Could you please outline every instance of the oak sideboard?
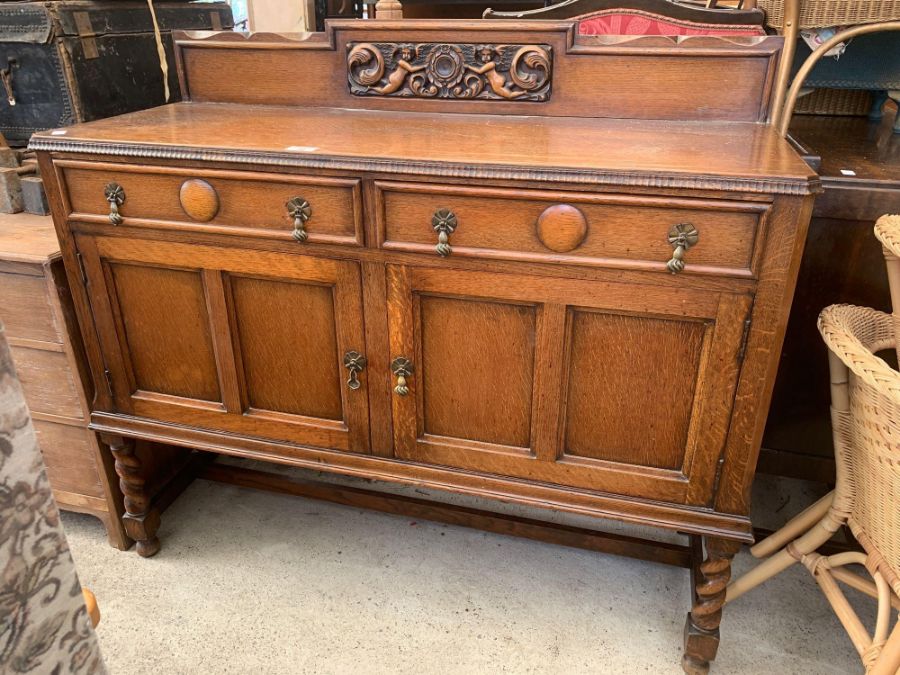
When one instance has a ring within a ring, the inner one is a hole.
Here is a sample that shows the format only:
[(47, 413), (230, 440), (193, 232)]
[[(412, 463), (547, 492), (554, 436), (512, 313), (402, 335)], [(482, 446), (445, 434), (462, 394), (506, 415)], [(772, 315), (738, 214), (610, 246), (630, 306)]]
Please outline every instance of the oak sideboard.
[(180, 34), (175, 43), (184, 102), (34, 136), (97, 389), (90, 422), (112, 448), (125, 497), (124, 525), (144, 557), (157, 553), (159, 516), (147, 498), (135, 438), (680, 531), (706, 540), (686, 634), (685, 670), (704, 673), (715, 653), (730, 560), (741, 543), (752, 541), (748, 496), (818, 178), (767, 123), (773, 79), (783, 41), (775, 38), (576, 38), (571, 22), (340, 22), (312, 35)]

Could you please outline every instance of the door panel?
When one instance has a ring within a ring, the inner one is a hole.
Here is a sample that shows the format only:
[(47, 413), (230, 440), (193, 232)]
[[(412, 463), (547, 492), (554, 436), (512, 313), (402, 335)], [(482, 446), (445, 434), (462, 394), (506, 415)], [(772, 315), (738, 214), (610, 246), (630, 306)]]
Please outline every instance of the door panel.
[(341, 380), (334, 366), (339, 360), (333, 292), (328, 286), (259, 279), (242, 276), (230, 276), (229, 281), (233, 300), (235, 323), (249, 408), (336, 420), (342, 420)]
[(711, 328), (709, 322), (666, 319), (599, 312), (580, 308), (569, 310), (568, 369), (564, 423), (564, 454), (571, 456), (605, 460), (635, 465), (677, 470), (683, 466), (703, 344)]
[(727, 435), (730, 405), (739, 369), (744, 320), (748, 317), (752, 298), (745, 294), (685, 289), (674, 286), (645, 286), (401, 266), (388, 266), (391, 358), (403, 356), (413, 360), (408, 396), (393, 395), (395, 453), (406, 459), (589, 489), (681, 503), (704, 504), (711, 496), (717, 462)]
[(359, 264), (350, 262), (276, 253), (120, 238), (77, 236), (77, 246), (83, 256), (93, 311), (118, 411), (152, 419), (309, 445), (359, 452), (369, 451), (368, 390), (366, 372), (359, 373), (359, 388), (349, 388), (343, 358), (348, 351), (365, 352)]
[[(530, 448), (532, 394), (534, 383), (534, 344), (537, 308), (533, 305), (526, 305), (430, 296), (419, 298), (418, 324), (422, 340), (420, 362), (430, 365), (423, 372), (423, 433), (526, 449)], [(483, 405), (483, 396), (473, 395), (472, 386), (484, 382), (493, 403), (489, 406)]]
[(135, 389), (208, 401), (221, 401), (209, 321), (201, 274), (196, 270), (179, 270), (134, 264), (112, 263), (108, 268), (113, 295), (118, 299), (114, 309), (118, 315), (125, 349), (130, 357)]

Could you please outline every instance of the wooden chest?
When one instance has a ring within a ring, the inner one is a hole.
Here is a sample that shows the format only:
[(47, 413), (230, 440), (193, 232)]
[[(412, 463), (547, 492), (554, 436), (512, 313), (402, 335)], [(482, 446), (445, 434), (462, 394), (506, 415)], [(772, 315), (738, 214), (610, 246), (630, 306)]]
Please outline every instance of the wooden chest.
[(575, 38), (571, 23), (332, 22), (325, 33), (303, 38), (215, 34), (182, 36), (177, 42), (184, 103), (35, 136), (81, 318), (98, 393), (91, 418), (120, 460), (127, 503), (126, 526), (145, 556), (158, 551), (158, 516), (146, 502), (132, 439), (139, 438), (659, 527), (707, 537), (690, 623), (685, 667), (699, 673), (714, 651), (730, 557), (750, 537), (749, 491), (817, 178), (765, 121), (780, 39)]
[(110, 455), (103, 456), (96, 433), (87, 429), (88, 407), (79, 369), (82, 362), (80, 336), (68, 292), (68, 285), (55, 233), (50, 218), (25, 214), (0, 217), (0, 320), (4, 325), (17, 373), (24, 390), (55, 497), (61, 508), (92, 513), (104, 523), (111, 544), (123, 549), (130, 545), (121, 523), (122, 497)]
[[(6, 101), (0, 108), (0, 131), (11, 145), (25, 145), (33, 132), (52, 127), (107, 117), (167, 103), (150, 8), (143, 0), (104, 2), (68, 0), (61, 2), (0, 2), (0, 94)], [(179, 100), (171, 30), (227, 29), (233, 26), (231, 8), (225, 3), (154, 2), (154, 6), (169, 66), (167, 75), (172, 101)]]

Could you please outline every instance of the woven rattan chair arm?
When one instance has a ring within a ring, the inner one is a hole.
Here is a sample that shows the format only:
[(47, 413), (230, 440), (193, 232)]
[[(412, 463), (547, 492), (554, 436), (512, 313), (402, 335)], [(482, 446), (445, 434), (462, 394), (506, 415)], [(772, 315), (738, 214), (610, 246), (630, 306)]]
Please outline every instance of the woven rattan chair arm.
[(819, 317), (818, 328), (828, 348), (857, 376), (900, 406), (900, 374), (874, 353), (895, 346), (894, 323), (891, 315), (868, 308), (846, 305), (833, 305), (823, 310)]
[(876, 222), (875, 229), (875, 235), (885, 248), (891, 252), (895, 256), (900, 258), (900, 215), (884, 215)]

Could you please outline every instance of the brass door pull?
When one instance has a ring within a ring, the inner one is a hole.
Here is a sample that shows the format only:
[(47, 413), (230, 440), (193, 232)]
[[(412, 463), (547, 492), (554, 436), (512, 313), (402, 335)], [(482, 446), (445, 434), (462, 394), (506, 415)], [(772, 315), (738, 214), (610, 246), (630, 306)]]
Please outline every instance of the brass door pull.
[(125, 192), (122, 186), (114, 182), (110, 182), (105, 186), (104, 193), (106, 201), (109, 203), (110, 212), (108, 218), (113, 225), (119, 225), (123, 222), (123, 218), (119, 212), (119, 208), (124, 202), (126, 197)]
[(406, 396), (409, 392), (409, 388), (407, 384), (407, 378), (413, 373), (413, 365), (406, 357), (396, 357), (391, 364), (391, 370), (397, 378), (397, 383), (393, 391), (400, 396)]
[(298, 196), (292, 198), (286, 203), (286, 207), (291, 218), (293, 218), (293, 224), (294, 228), (292, 234), (293, 238), (298, 242), (302, 243), (307, 241), (308, 237), (305, 227), (306, 222), (311, 218), (311, 207), (308, 201)]
[(432, 219), (432, 227), (438, 234), (438, 242), (436, 246), (436, 250), (439, 256), (446, 257), (450, 255), (452, 251), (449, 241), (449, 235), (454, 232), (458, 225), (458, 221), (456, 215), (448, 209), (439, 209), (435, 213)]
[(669, 230), (668, 237), (668, 243), (674, 247), (673, 257), (667, 262), (667, 269), (673, 274), (683, 271), (686, 265), (684, 258), (686, 251), (698, 243), (699, 237), (699, 233), (692, 223), (681, 223), (675, 225)]
[(343, 361), (343, 366), (349, 370), (349, 377), (346, 383), (351, 390), (356, 390), (360, 388), (361, 384), (358, 378), (359, 373), (363, 371), (367, 364), (366, 357), (355, 351), (350, 351), (345, 354)]

